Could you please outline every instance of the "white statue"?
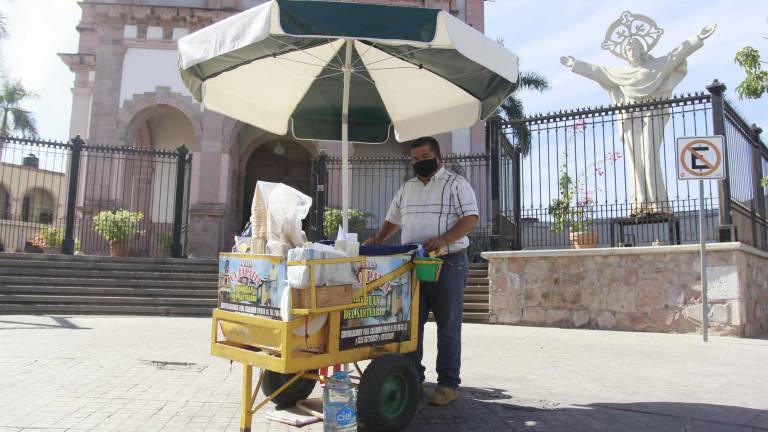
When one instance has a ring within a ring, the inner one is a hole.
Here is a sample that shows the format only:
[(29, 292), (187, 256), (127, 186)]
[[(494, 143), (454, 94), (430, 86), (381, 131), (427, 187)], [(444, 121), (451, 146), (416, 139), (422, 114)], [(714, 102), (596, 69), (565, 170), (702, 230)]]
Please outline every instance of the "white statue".
[[(613, 104), (627, 104), (653, 99), (670, 97), (675, 87), (687, 73), (686, 58), (703, 45), (703, 40), (712, 35), (716, 28), (716, 24), (706, 26), (663, 57), (653, 57), (648, 53), (657, 43), (663, 32), (650, 17), (625, 12), (608, 29), (602, 47), (618, 57), (628, 61), (629, 67), (604, 67), (577, 60), (570, 56), (562, 56), (560, 61), (574, 72), (597, 82), (607, 91)], [(663, 140), (665, 127), (669, 119), (669, 111), (665, 109), (655, 109), (639, 112), (618, 114), (620, 132), (624, 144), (632, 214), (668, 212), (667, 195), (661, 170), (663, 159), (659, 152)]]

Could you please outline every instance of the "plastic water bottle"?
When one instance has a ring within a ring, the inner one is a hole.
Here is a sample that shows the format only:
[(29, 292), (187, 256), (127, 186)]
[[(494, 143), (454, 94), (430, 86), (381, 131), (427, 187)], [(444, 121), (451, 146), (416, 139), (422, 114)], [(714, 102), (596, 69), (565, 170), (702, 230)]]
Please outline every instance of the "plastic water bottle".
[(333, 374), (329, 379), (325, 386), (323, 396), (324, 432), (357, 432), (356, 396), (355, 390), (346, 372), (341, 371)]

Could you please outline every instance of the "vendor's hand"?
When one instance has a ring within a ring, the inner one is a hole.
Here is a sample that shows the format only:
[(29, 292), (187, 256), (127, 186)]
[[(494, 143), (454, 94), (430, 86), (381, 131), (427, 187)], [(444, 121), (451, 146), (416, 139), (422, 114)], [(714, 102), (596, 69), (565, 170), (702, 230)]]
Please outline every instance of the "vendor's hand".
[(372, 246), (378, 243), (375, 239), (375, 237), (372, 237), (367, 239), (363, 242), (364, 247), (365, 246)]
[(444, 238), (437, 236), (439, 237), (434, 237), (426, 240), (423, 245), (426, 252), (438, 251), (449, 244)]

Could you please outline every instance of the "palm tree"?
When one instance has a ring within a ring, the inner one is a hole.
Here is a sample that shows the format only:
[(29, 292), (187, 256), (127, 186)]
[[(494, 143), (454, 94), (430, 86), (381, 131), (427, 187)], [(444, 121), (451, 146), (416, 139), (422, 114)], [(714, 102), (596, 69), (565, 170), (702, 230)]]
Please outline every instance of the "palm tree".
[[(550, 85), (547, 79), (542, 75), (536, 72), (521, 72), (519, 79), (519, 85), (513, 94), (502, 103), (497, 112), (497, 114), (509, 121), (514, 120), (523, 119), (525, 115), (522, 101), (517, 97), (517, 93), (521, 90), (534, 90), (540, 92), (550, 89)], [(511, 130), (513, 139), (523, 156), (527, 155), (530, 149), (531, 135), (527, 125), (523, 122), (513, 124)], [(496, 41), (504, 47), (504, 38), (500, 35)]]
[(7, 25), (6, 17), (4, 13), (0, 12), (0, 39), (7, 39), (9, 34), (8, 32)]
[[(508, 120), (512, 120), (523, 119), (525, 115), (522, 101), (517, 97), (517, 93), (521, 90), (533, 90), (542, 92), (550, 88), (548, 80), (541, 74), (534, 72), (521, 72), (520, 76), (518, 89), (508, 98), (503, 102), (499, 108), (499, 115)], [(512, 124), (511, 133), (514, 141), (517, 145), (522, 155), (527, 155), (530, 149), (531, 139), (531, 134), (527, 126), (524, 122)]]
[(11, 133), (16, 132), (20, 133), (24, 136), (31, 136), (33, 137), (37, 135), (34, 118), (31, 112), (22, 108), (21, 104), (24, 100), (36, 97), (36, 94), (25, 89), (19, 80), (14, 82), (4, 82), (0, 91), (0, 132), (0, 136), (7, 136)]

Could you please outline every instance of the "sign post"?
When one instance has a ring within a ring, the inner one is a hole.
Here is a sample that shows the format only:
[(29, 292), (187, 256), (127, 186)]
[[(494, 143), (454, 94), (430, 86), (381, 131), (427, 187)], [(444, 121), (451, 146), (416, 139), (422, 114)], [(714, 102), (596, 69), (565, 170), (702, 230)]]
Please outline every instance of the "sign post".
[(723, 163), (724, 136), (708, 136), (704, 137), (682, 137), (677, 139), (677, 164), (678, 180), (699, 180), (699, 196), (700, 210), (699, 214), (700, 242), (702, 302), (702, 335), (704, 343), (708, 341), (708, 311), (706, 252), (706, 241), (704, 187), (704, 180), (716, 179), (720, 180), (726, 177), (725, 167)]

